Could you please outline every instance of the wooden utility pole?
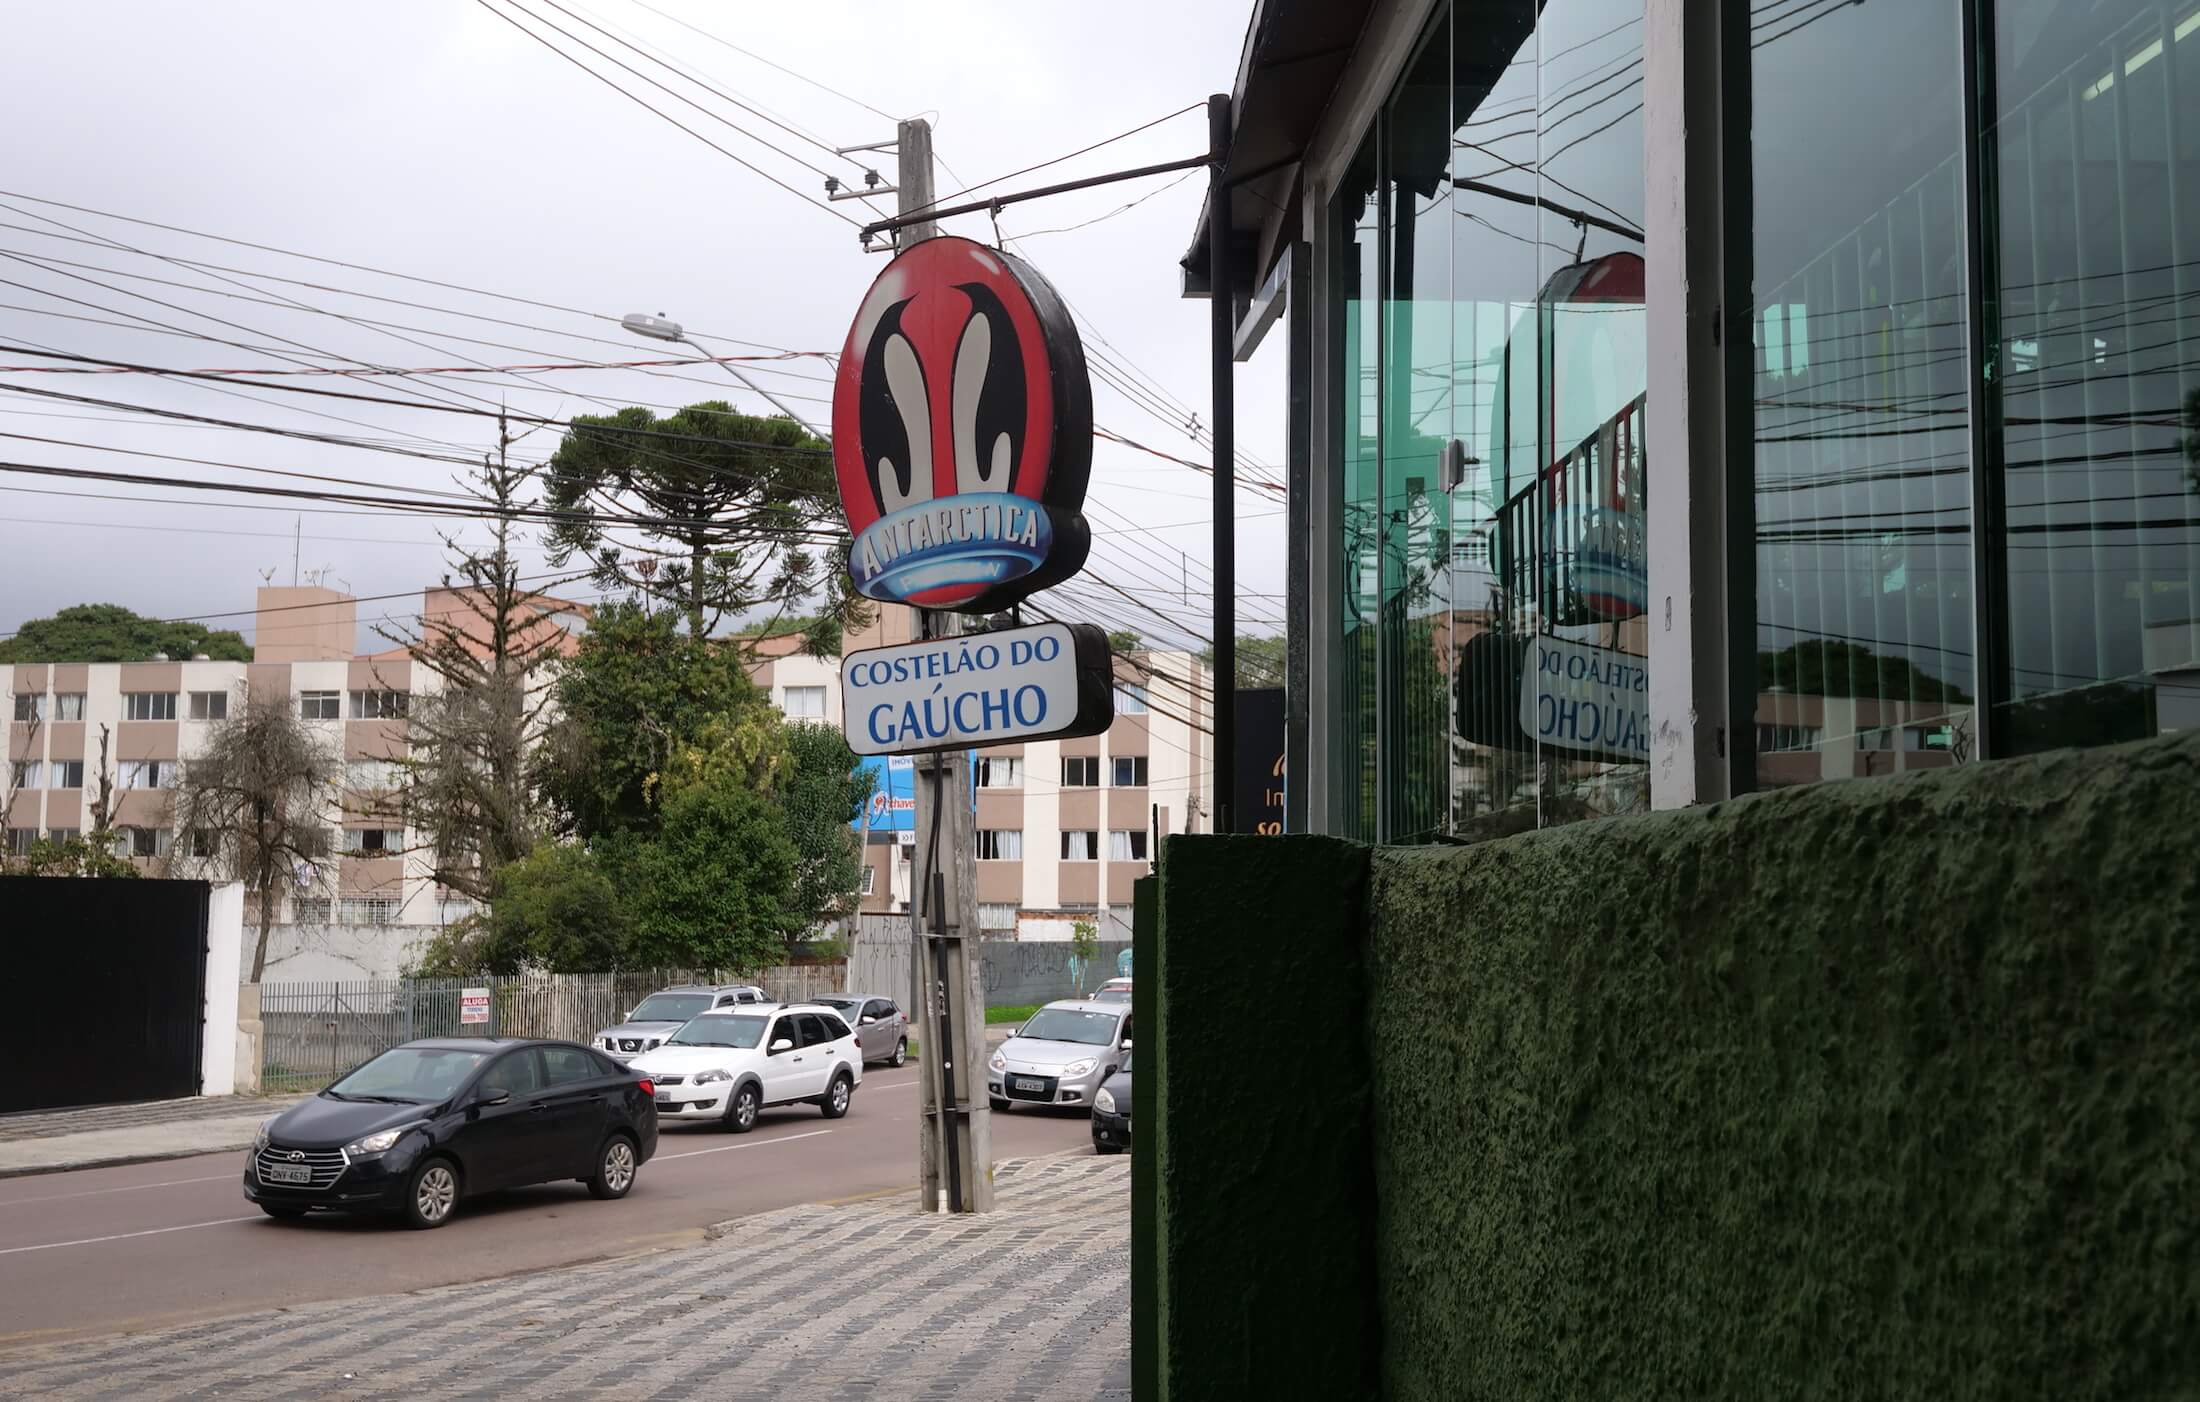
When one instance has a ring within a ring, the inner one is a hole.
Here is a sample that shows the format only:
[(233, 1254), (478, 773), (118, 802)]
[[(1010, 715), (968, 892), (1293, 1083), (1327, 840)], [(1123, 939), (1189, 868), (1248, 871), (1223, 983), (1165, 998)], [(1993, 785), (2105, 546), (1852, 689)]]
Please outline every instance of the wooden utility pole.
[[(920, 1208), (927, 1211), (983, 1212), (993, 1204), (989, 1106), (985, 1082), (986, 1041), (976, 913), (974, 820), (969, 759), (960, 750), (915, 758), (915, 856), (912, 887), (912, 1006), (919, 1016)], [(930, 122), (915, 118), (899, 123), (897, 146), (898, 212), (907, 215), (935, 205)], [(917, 610), (919, 638), (954, 637), (964, 631), (964, 617), (951, 611)], [(897, 250), (939, 235), (937, 223), (924, 221), (903, 226), (896, 234)]]

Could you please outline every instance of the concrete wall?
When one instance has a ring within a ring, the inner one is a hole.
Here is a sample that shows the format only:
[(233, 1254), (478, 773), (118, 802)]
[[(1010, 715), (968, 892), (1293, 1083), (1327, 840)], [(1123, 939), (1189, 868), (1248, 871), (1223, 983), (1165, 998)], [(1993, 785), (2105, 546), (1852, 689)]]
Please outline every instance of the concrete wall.
[[(1321, 1395), (1424, 1399), (2119, 1398), (2184, 1396), (2200, 1366), (2200, 1240), (2189, 1227), (2200, 1163), (2200, 734), (2111, 749), (1786, 790), (1707, 807), (1574, 825), (1458, 849), (1321, 852), (1317, 839), (1178, 839), (1163, 862), (1161, 977), (1141, 1032), (1143, 1133), (1155, 1136), (1158, 1282), (1163, 1396), (1261, 1395), (1272, 1359), (1298, 1361)], [(1212, 1023), (1275, 1004), (1340, 1011), (1311, 1021), (1287, 1098), (1229, 1095), (1200, 1046)], [(1376, 1320), (1363, 1327), (1337, 1281), (1364, 1281)], [(1261, 942), (1264, 912), (1293, 929), (1285, 954)], [(1261, 979), (1243, 977), (1246, 950), (1263, 951)]]
[[(1077, 996), (1078, 986), (1070, 968), (1071, 946), (1067, 941), (983, 940), (980, 945), (982, 987), (989, 1007), (1024, 1006)], [(848, 989), (908, 1000), (911, 995), (909, 918), (905, 916), (864, 915), (856, 936), (849, 942)], [(1130, 939), (1100, 940), (1098, 954), (1085, 971), (1082, 988), (1088, 993), (1116, 974), (1121, 953), (1131, 948)]]
[(242, 939), (245, 888), (237, 882), (212, 884), (208, 896), (206, 934), (205, 1010), (201, 1095), (228, 1095), (236, 1092), (239, 1026), (238, 984), (231, 971), (237, 967)]

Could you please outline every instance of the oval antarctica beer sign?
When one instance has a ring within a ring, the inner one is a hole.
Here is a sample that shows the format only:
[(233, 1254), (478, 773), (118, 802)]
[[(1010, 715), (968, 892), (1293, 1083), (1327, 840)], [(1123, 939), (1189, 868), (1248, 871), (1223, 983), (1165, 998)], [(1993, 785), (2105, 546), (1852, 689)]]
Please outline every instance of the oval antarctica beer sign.
[(1092, 454), (1091, 391), (1081, 345), (1067, 307), (1044, 278), (1022, 260), (966, 239), (939, 236), (896, 256), (868, 291), (845, 343), (834, 388), (833, 442), (839, 493), (852, 534), (850, 573), (858, 592), (871, 599), (974, 613), (995, 613), (1079, 571), (1090, 549), (1089, 529), (1081, 513)]

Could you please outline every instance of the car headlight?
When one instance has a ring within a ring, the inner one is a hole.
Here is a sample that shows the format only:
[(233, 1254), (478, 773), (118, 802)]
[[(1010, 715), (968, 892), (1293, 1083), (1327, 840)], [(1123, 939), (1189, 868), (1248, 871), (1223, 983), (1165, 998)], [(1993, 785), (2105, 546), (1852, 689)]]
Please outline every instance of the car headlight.
[(413, 1126), (401, 1126), (365, 1136), (345, 1146), (345, 1154), (349, 1157), (369, 1156), (387, 1151)]
[(1116, 1103), (1111, 1093), (1103, 1088), (1097, 1094), (1094, 1101), (1095, 1108), (1100, 1112), (1113, 1115), (1116, 1111)]
[(1062, 1078), (1075, 1078), (1089, 1073), (1096, 1067), (1097, 1063), (1095, 1059), (1084, 1059), (1069, 1064), (1062, 1068), (1061, 1074)]
[(614, 1039), (607, 1037), (603, 1037), (599, 1039), (599, 1044), (602, 1049), (608, 1051), (616, 1050)]
[(260, 1124), (256, 1132), (253, 1146), (255, 1151), (266, 1148), (270, 1142), (271, 1136), (271, 1129), (276, 1117), (269, 1117)]
[(646, 1042), (645, 1049), (649, 1050), (653, 1050), (661, 1046), (663, 1039), (659, 1038), (653, 1038)]
[(702, 1085), (727, 1081), (731, 1079), (731, 1073), (722, 1069), (707, 1069), (692, 1077), (692, 1084)]
[(1006, 1072), (1006, 1058), (1002, 1052), (996, 1051), (989, 1060), (988, 1064), (991, 1069), (997, 1072)]

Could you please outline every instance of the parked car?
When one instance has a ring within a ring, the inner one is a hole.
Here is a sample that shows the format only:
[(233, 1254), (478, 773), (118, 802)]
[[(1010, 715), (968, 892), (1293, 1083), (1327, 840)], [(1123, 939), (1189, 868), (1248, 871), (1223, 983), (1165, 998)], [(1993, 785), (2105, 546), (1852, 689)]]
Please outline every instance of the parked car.
[(1130, 1003), (1132, 999), (1132, 978), (1118, 978), (1106, 981), (1092, 996), (1092, 1001), (1105, 1002)]
[(654, 992), (629, 1012), (623, 1024), (600, 1031), (594, 1039), (594, 1045), (622, 1063), (656, 1046), (690, 1018), (712, 1008), (736, 1005), (760, 1005), (773, 1002), (763, 989), (753, 985), (722, 985), (718, 986), (679, 986)]
[(817, 1004), (724, 1007), (703, 1013), (669, 1035), (664, 1044), (630, 1064), (653, 1082), (657, 1115), (666, 1122), (717, 1121), (738, 1134), (750, 1131), (763, 1107), (804, 1102), (816, 1104), (828, 1120), (844, 1116), (862, 1079), (863, 1061), (855, 1034), (833, 1009)]
[(1013, 1102), (1088, 1106), (1100, 1085), (1117, 1071), (1131, 1035), (1131, 1011), (1125, 1004), (1067, 999), (1045, 1005), (992, 1054), (988, 1063), (988, 1091), (993, 1108), (1005, 1111)]
[(893, 1000), (870, 994), (845, 993), (818, 998), (818, 1003), (834, 1010), (855, 1030), (866, 1062), (884, 1061), (897, 1069), (906, 1063), (908, 1049), (908, 1017)]
[(1091, 1127), (1095, 1153), (1105, 1155), (1118, 1154), (1127, 1149), (1131, 1143), (1132, 1077), (1133, 1057), (1131, 1047), (1126, 1042), (1120, 1070), (1104, 1082), (1094, 1097)]
[(384, 1051), (313, 1097), (262, 1124), (243, 1173), (243, 1194), (271, 1217), (293, 1220), (319, 1208), (392, 1211), (413, 1228), (441, 1227), (464, 1196), (570, 1178), (585, 1182), (597, 1199), (624, 1198), (658, 1143), (652, 1084), (594, 1049), (563, 1041), (453, 1038), (415, 1041)]

